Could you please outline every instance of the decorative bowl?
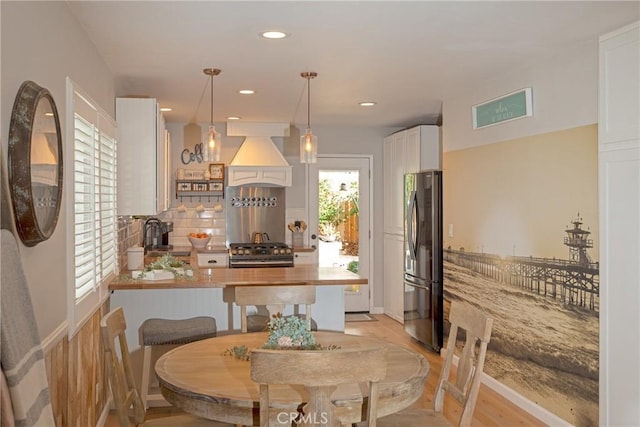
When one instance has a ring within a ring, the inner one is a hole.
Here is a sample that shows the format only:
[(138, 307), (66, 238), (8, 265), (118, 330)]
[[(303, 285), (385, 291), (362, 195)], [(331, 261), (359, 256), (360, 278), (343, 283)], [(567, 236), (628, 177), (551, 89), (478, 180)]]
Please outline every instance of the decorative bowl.
[[(201, 249), (206, 247), (211, 238), (211, 235), (204, 233), (191, 233), (187, 236), (192, 246), (195, 248)], [(206, 237), (201, 237), (204, 236)]]

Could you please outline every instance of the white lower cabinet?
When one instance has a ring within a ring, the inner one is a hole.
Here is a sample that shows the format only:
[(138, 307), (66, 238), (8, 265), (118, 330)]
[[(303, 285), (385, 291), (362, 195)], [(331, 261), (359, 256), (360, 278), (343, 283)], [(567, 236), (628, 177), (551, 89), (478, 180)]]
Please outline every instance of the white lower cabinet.
[(402, 323), (404, 322), (403, 309), (403, 299), (404, 295), (403, 276), (403, 262), (404, 240), (403, 236), (388, 234), (384, 234), (384, 246), (383, 253), (385, 265), (384, 266), (384, 313), (394, 319)]

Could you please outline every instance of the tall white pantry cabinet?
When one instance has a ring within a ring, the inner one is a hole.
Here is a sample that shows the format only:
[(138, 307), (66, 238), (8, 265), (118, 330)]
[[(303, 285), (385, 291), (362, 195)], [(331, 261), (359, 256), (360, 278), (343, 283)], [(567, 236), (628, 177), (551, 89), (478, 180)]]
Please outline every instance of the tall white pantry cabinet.
[(600, 376), (599, 380), (600, 426), (640, 426), (640, 140), (640, 21), (600, 37), (599, 68), (599, 105), (598, 138), (600, 240)]
[(169, 185), (169, 135), (165, 128), (165, 121), (155, 98), (124, 98), (116, 98), (116, 118), (118, 129), (117, 163), (118, 179), (118, 215), (155, 215), (168, 209), (170, 192)]
[(383, 191), (384, 197), (384, 278), (384, 313), (400, 322), (404, 322), (403, 309), (404, 290), (403, 279), (404, 247), (404, 174), (434, 169), (439, 170), (442, 166), (442, 154), (441, 129), (434, 125), (421, 125), (397, 132), (384, 139), (383, 165), (384, 183)]

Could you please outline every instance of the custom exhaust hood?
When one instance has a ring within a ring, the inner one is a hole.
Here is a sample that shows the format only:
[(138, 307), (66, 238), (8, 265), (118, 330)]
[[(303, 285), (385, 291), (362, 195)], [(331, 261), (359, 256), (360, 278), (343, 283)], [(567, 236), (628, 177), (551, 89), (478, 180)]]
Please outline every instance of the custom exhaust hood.
[(228, 167), (228, 186), (254, 185), (271, 186), (292, 186), (292, 168), (274, 143), (271, 137), (284, 137), (289, 136), (289, 123), (264, 123), (227, 121), (227, 136), (246, 136), (244, 140)]

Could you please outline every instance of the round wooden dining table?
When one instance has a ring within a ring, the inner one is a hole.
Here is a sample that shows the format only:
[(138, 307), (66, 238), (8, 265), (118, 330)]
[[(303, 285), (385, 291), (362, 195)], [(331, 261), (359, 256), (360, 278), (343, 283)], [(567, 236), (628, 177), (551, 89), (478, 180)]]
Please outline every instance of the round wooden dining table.
[[(162, 394), (169, 403), (189, 413), (208, 419), (248, 426), (259, 425), (259, 385), (250, 379), (250, 362), (227, 354), (233, 347), (246, 346), (249, 350), (262, 347), (267, 339), (267, 332), (220, 336), (177, 347), (161, 356), (155, 366)], [(315, 332), (316, 341), (323, 346), (335, 345), (342, 349), (378, 346), (387, 347), (387, 377), (379, 382), (379, 396), (377, 406), (378, 418), (401, 410), (409, 406), (421, 396), (429, 368), (427, 360), (421, 355), (404, 347), (375, 338), (352, 335), (336, 332)], [(331, 398), (341, 419), (351, 423), (362, 421), (363, 393), (359, 384), (346, 384), (338, 387)], [(282, 385), (272, 397), (270, 406), (281, 412), (296, 412), (305, 401), (305, 392), (302, 387)]]

